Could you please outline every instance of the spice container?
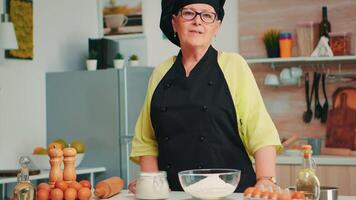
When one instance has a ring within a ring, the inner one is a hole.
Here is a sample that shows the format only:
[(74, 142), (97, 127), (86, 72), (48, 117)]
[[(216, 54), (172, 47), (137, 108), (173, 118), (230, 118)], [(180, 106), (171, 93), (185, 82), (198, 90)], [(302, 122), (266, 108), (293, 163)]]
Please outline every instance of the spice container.
[(347, 32), (334, 32), (329, 34), (330, 38), (330, 46), (332, 50), (334, 55), (350, 55), (351, 53), (351, 33)]
[(281, 34), (280, 32), (279, 39), (280, 53), (280, 57), (283, 58), (291, 57), (292, 51), (292, 42), (291, 33), (289, 32), (282, 32)]
[(307, 21), (305, 22), (301, 22), (297, 24), (296, 32), (297, 34), (297, 38), (298, 56), (310, 56), (315, 48), (319, 40), (319, 24), (316, 22), (311, 21)]

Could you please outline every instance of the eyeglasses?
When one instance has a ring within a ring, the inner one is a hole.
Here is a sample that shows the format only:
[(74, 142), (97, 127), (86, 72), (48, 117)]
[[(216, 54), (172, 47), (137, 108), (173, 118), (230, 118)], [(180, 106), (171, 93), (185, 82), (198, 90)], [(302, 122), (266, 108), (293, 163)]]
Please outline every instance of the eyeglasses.
[(181, 15), (183, 19), (187, 20), (191, 20), (195, 19), (196, 16), (199, 15), (202, 21), (206, 23), (212, 23), (216, 20), (217, 14), (213, 12), (206, 12), (208, 11), (199, 12), (192, 10), (188, 8), (184, 8), (180, 10)]

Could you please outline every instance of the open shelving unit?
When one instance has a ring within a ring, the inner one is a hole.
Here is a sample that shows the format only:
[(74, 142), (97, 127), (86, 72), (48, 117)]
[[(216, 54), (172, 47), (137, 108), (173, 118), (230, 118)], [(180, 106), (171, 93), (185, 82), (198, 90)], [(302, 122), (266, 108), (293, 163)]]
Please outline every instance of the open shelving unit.
[(335, 62), (339, 62), (339, 64), (349, 62), (355, 62), (356, 64), (356, 55), (346, 55), (348, 56), (343, 56), (323, 57), (300, 57), (280, 58), (247, 58), (246, 60), (248, 64), (271, 64), (272, 69), (276, 69), (275, 68), (277, 64), (296, 63), (298, 64), (309, 63), (318, 63)]

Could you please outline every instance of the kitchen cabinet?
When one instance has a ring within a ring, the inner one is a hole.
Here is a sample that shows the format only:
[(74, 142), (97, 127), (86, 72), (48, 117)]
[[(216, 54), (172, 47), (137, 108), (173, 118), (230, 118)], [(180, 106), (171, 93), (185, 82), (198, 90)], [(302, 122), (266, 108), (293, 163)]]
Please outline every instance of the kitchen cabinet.
[[(317, 175), (319, 179), (322, 186), (334, 186), (339, 188), (338, 192), (340, 196), (341, 195), (356, 195), (355, 187), (356, 183), (356, 166), (348, 165), (318, 165), (317, 168)], [(283, 188), (289, 187), (290, 186), (294, 186), (296, 180), (297, 174), (301, 168), (301, 165), (279, 164), (276, 169), (276, 178), (279, 185)]]

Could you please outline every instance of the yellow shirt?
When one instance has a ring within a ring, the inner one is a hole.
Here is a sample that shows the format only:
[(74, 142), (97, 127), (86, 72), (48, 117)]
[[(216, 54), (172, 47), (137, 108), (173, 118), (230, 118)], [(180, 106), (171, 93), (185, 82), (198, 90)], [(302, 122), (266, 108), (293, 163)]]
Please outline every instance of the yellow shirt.
[[(239, 131), (240, 137), (251, 160), (255, 152), (263, 147), (272, 145), (276, 147), (277, 153), (282, 150), (280, 139), (276, 128), (265, 108), (261, 95), (249, 66), (241, 56), (235, 53), (228, 53), (222, 52), (218, 58), (218, 62), (226, 80), (233, 100), (237, 118)], [(148, 85), (146, 98), (135, 127), (135, 134), (132, 142), (132, 146), (130, 158), (134, 163), (139, 163), (139, 156), (158, 156), (158, 149), (154, 131), (151, 122), (150, 114), (152, 97), (155, 90), (161, 80), (172, 66), (175, 61), (175, 57), (172, 57), (159, 65), (155, 68), (150, 78)]]

